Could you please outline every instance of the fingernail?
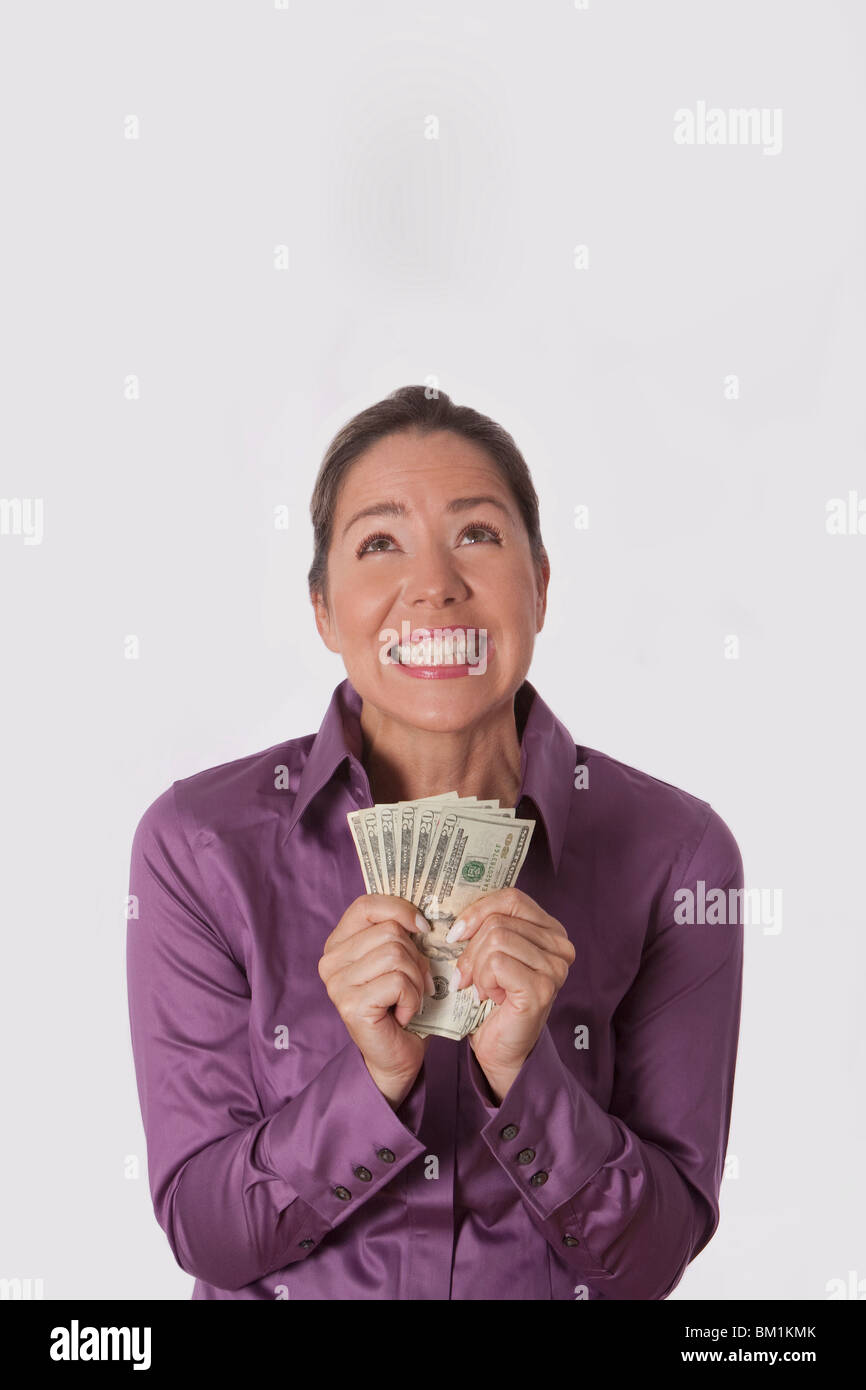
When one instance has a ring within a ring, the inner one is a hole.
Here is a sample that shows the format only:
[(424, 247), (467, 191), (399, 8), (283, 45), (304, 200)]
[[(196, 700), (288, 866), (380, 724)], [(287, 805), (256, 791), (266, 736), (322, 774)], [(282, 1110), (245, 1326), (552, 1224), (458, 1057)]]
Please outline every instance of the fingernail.
[(452, 925), (447, 934), (445, 940), (450, 943), (461, 939), (465, 932), (466, 928), (466, 923), (464, 919), (458, 918)]
[(416, 912), (415, 922), (419, 930), (426, 933), (431, 931), (432, 929), (426, 919), (420, 912)]
[(449, 993), (457, 992), (460, 988), (460, 973), (459, 969), (455, 967), (449, 983)]
[(477, 988), (475, 984), (473, 983), (470, 988), (474, 1003), (479, 1006), (481, 1002), (479, 993)]

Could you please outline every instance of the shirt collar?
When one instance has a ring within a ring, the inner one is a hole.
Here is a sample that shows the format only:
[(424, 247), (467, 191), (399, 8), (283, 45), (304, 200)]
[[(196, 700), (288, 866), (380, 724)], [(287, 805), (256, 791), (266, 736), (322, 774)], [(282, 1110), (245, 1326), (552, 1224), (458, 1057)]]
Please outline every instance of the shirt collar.
[[(554, 871), (559, 866), (570, 807), (576, 754), (575, 744), (568, 730), (556, 717), (529, 681), (525, 679), (515, 696), (515, 713), (521, 748), (521, 781), (517, 802), (526, 797), (531, 801), (542, 819)], [(300, 776), (286, 834), (290, 834), (295, 825), (319, 792), (348, 760), (351, 790), (361, 803), (373, 804), (368, 777), (361, 761), (362, 743), (360, 716), (363, 701), (347, 677), (335, 689), (319, 730), (311, 745)]]

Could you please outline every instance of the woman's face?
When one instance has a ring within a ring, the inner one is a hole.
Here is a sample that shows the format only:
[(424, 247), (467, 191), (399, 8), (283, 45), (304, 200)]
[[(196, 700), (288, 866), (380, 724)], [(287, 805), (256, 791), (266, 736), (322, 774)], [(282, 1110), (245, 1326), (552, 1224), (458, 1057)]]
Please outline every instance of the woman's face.
[[(315, 602), (317, 628), (330, 651), (341, 653), (351, 683), (364, 700), (395, 721), (434, 731), (455, 731), (469, 726), (515, 694), (529, 669), (536, 635), (543, 625), (549, 572), (546, 564), (541, 578), (532, 560), (527, 532), (510, 488), (483, 448), (446, 429), (425, 436), (407, 430), (375, 442), (351, 466), (340, 488), (328, 560), (329, 606)], [(379, 657), (394, 636), (404, 639), (407, 624), (411, 638), (419, 629), (468, 629), (469, 662), (461, 667), (448, 659), (443, 637), (444, 662), (434, 672), (395, 659), (384, 663)]]

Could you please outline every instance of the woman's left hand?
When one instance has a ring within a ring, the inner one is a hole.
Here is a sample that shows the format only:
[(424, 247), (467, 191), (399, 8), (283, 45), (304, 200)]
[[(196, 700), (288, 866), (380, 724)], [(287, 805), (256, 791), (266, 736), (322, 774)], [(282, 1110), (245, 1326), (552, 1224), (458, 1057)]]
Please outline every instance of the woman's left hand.
[(488, 893), (459, 915), (458, 922), (466, 922), (465, 932), (457, 939), (468, 943), (458, 959), (460, 989), (475, 984), (481, 999), (489, 996), (497, 1006), (470, 1039), (471, 1047), (490, 1084), (501, 1097), (519, 1071), (543, 1029), (554, 1001), (577, 954), (563, 926), (526, 894), (512, 887)]

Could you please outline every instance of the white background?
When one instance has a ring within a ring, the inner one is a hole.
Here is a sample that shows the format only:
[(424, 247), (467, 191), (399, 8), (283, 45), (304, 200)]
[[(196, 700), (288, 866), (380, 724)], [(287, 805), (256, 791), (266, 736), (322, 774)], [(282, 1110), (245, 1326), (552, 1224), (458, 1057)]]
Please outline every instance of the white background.
[[(3, 1150), (0, 1277), (42, 1278), (45, 1298), (188, 1298), (192, 1287), (152, 1216), (129, 1038), (124, 961), (130, 840), (143, 810), (172, 780), (316, 729), (344, 667), (317, 639), (305, 583), (313, 548), (308, 503), (320, 456), (342, 422), (402, 384), (432, 383), (509, 428), (533, 471), (554, 578), (529, 677), (576, 739), (710, 801), (738, 838), (750, 887), (783, 890), (782, 931), (747, 925), (743, 1014), (729, 1151), (740, 1171), (722, 1184), (720, 1228), (672, 1297), (826, 1299), (831, 1279), (866, 1278), (863, 1213), (863, 614), (866, 535), (828, 535), (827, 500), (866, 492), (864, 457), (864, 5), (790, 0), (592, 0), (584, 13), (567, 0), (352, 3), (56, 3), (4, 7), (0, 52), (3, 181), (0, 495), (44, 499), (43, 543), (0, 535), (2, 641)], [(676, 145), (673, 112), (697, 105), (782, 109), (782, 149)], [(574, 529), (577, 505), (589, 506), (589, 529)], [(739, 637), (739, 659), (724, 658), (727, 636)], [(574, 268), (575, 246), (588, 247), (588, 269)], [(288, 270), (274, 269), (277, 246), (288, 246)]]

